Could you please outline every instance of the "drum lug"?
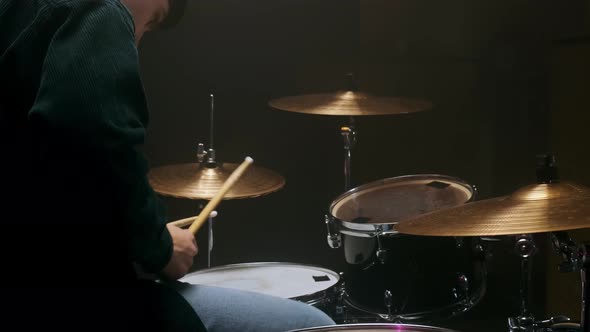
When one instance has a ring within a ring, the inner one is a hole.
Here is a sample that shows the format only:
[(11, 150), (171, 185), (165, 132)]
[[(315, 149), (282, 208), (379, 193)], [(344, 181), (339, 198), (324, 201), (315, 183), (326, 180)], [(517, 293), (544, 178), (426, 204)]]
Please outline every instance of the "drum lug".
[(385, 263), (387, 259), (388, 254), (387, 250), (382, 249), (378, 249), (376, 253), (377, 260), (378, 258), (379, 263), (384, 264), (386, 264)]
[(457, 285), (452, 291), (453, 298), (457, 300), (460, 300), (468, 298), (470, 286), (469, 285), (469, 281), (468, 277), (464, 274), (458, 274)]
[(391, 291), (389, 290), (385, 290), (384, 295), (384, 303), (387, 310), (387, 314), (385, 315), (380, 315), (382, 319), (384, 319), (390, 322), (400, 323), (401, 321), (401, 317), (397, 314), (401, 311), (400, 308), (393, 307), (393, 296)]
[(384, 293), (384, 303), (387, 309), (388, 316), (391, 317), (392, 315), (393, 298), (392, 294), (390, 290), (386, 290)]
[(327, 214), (325, 216), (325, 221), (327, 228), (327, 239), (328, 245), (332, 248), (340, 248), (341, 246), (341, 235), (339, 231), (335, 221), (334, 218)]
[(474, 258), (478, 261), (485, 261), (492, 258), (490, 257), (492, 256), (488, 256), (488, 253), (484, 247), (481, 243), (476, 243), (473, 249), (474, 254)]
[(378, 228), (378, 233), (376, 237), (377, 243), (378, 249), (377, 247), (376, 255), (377, 259), (380, 264), (385, 264), (388, 256), (388, 254), (387, 250), (383, 249), (381, 242), (380, 236), (381, 236), (383, 232), (381, 228)]
[(456, 243), (456, 247), (457, 249), (461, 249), (463, 247), (464, 243), (464, 238), (462, 237), (454, 237)]
[[(354, 323), (355, 321), (349, 317), (349, 313), (348, 306), (346, 300), (346, 294), (345, 285), (343, 281), (340, 285), (336, 286), (335, 291), (335, 298), (334, 315), (333, 319), (339, 324), (343, 324)], [(341, 279), (339, 280), (343, 280), (344, 276), (342, 272), (340, 273)]]
[(336, 302), (336, 314), (344, 316), (346, 311), (346, 307), (344, 298), (345, 296), (345, 289), (343, 285), (341, 285), (337, 291)]

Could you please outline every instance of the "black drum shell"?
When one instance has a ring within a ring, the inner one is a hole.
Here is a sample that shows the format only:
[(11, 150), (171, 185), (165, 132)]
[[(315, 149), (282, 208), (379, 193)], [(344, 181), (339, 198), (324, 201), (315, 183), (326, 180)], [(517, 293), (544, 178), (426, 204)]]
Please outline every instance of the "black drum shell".
[[(479, 239), (473, 238), (424, 237), (397, 234), (375, 237), (361, 237), (342, 234), (343, 245), (346, 262), (346, 270), (344, 274), (345, 287), (348, 298), (352, 305), (364, 311), (381, 314), (390, 314), (385, 302), (385, 291), (391, 292), (391, 314), (411, 317), (431, 314), (435, 316), (437, 311), (454, 310), (463, 310), (461, 303), (469, 305), (478, 300), (484, 287), (485, 266), (478, 248)], [(378, 241), (380, 242), (383, 252), (377, 255)], [(440, 314), (454, 316), (454, 312), (444, 313)]]

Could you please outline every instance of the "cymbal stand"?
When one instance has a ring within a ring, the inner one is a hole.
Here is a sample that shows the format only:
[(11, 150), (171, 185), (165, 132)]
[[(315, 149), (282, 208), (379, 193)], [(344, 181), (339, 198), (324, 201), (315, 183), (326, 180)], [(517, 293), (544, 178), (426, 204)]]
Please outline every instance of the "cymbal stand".
[(353, 117), (351, 116), (349, 120), (349, 126), (341, 126), (340, 131), (344, 145), (344, 172), (345, 186), (344, 190), (347, 191), (351, 188), (351, 170), (352, 150), (356, 144), (356, 137), (355, 122)]
[(210, 93), (210, 130), (209, 149), (205, 150), (204, 144), (198, 142), (198, 149), (197, 154), (198, 162), (209, 168), (216, 168), (218, 164), (216, 161), (216, 153), (214, 149), (214, 118), (215, 108), (214, 95)]
[[(206, 167), (211, 168), (216, 168), (218, 164), (216, 160), (216, 154), (214, 148), (214, 123), (215, 101), (214, 94), (210, 93), (210, 132), (209, 149), (205, 150), (203, 143), (198, 143), (197, 154), (198, 162)], [(213, 233), (213, 224), (214, 218), (218, 215), (212, 213), (208, 219), (208, 239), (207, 262), (207, 267), (210, 268), (211, 266), (211, 253), (213, 249), (214, 238)], [(199, 207), (200, 212), (204, 208), (204, 204), (200, 202)]]
[(551, 233), (552, 243), (555, 251), (563, 257), (564, 261), (558, 267), (559, 272), (580, 272), (581, 284), (581, 305), (580, 328), (580, 332), (590, 332), (590, 287), (588, 287), (590, 280), (590, 275), (587, 270), (590, 265), (590, 244), (583, 244), (579, 246), (573, 241), (565, 231)]
[[(214, 243), (213, 236), (213, 226), (214, 218), (218, 215), (217, 212), (218, 211), (214, 211), (209, 215), (208, 220), (208, 237), (207, 241), (208, 245), (207, 256), (207, 267), (210, 268), (211, 266), (211, 255), (213, 248)], [(199, 202), (199, 211), (203, 210), (205, 206), (205, 203), (201, 202), (200, 204)]]
[[(355, 125), (355, 121), (353, 116), (349, 116), (349, 122), (348, 126), (342, 126), (340, 129), (341, 135), (343, 139), (344, 145), (344, 170), (345, 186), (344, 191), (347, 191), (352, 188), (351, 179), (351, 161), (352, 157), (351, 154), (352, 150), (356, 144), (357, 137), (356, 136)], [(348, 91), (357, 91), (357, 86), (355, 76), (352, 72), (345, 75), (347, 79)]]
[(508, 318), (509, 331), (512, 332), (520, 331), (525, 332), (533, 332), (535, 323), (533, 315), (529, 312), (529, 292), (531, 281), (531, 272), (532, 258), (537, 250), (536, 246), (531, 235), (528, 234), (518, 235), (515, 250), (521, 260), (520, 300), (520, 316)]
[[(586, 244), (579, 246), (568, 236), (567, 232), (562, 231), (550, 233), (554, 250), (561, 255), (564, 260), (558, 267), (560, 272), (580, 272), (582, 294), (580, 328), (580, 332), (590, 332), (590, 310), (589, 306), (590, 294), (590, 287), (588, 287), (590, 280), (590, 274), (586, 271), (590, 265), (590, 245)], [(510, 331), (541, 332), (550, 332), (556, 330), (552, 327), (557, 324), (571, 322), (570, 318), (561, 315), (540, 321), (535, 321), (533, 316), (528, 310), (528, 285), (530, 285), (530, 268), (525, 261), (531, 259), (523, 256), (529, 256), (534, 254), (535, 248), (530, 235), (518, 238), (516, 249), (520, 255), (523, 262), (522, 268), (521, 301), (521, 314), (517, 317), (509, 318), (509, 325)], [(532, 250), (532, 254), (528, 255), (526, 254)]]

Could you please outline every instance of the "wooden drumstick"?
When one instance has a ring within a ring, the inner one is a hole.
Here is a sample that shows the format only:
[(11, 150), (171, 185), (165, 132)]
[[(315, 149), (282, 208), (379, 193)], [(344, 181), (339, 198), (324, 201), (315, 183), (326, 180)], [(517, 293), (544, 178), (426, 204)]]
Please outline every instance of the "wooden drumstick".
[(239, 179), (250, 165), (253, 163), (253, 159), (250, 157), (246, 157), (244, 161), (232, 173), (224, 183), (217, 194), (212, 198), (189, 228), (189, 230), (195, 235), (198, 230), (208, 218), (210, 214), (222, 200), (224, 196)]
[[(194, 216), (192, 217), (186, 218), (167, 223), (175, 226), (176, 226), (181, 228), (189, 226), (198, 218), (198, 216)], [(217, 212), (215, 211), (213, 211), (210, 215), (211, 218), (215, 218), (217, 216)]]

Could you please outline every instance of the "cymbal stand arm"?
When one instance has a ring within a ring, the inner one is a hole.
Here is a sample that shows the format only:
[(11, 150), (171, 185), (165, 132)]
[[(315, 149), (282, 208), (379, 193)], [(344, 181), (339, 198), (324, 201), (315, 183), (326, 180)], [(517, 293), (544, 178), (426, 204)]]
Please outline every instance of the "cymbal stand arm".
[(356, 143), (356, 135), (354, 119), (353, 117), (350, 117), (350, 124), (347, 126), (342, 126), (340, 129), (341, 135), (343, 139), (344, 145), (344, 164), (345, 192), (352, 188), (351, 181), (351, 168), (352, 150)]

